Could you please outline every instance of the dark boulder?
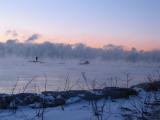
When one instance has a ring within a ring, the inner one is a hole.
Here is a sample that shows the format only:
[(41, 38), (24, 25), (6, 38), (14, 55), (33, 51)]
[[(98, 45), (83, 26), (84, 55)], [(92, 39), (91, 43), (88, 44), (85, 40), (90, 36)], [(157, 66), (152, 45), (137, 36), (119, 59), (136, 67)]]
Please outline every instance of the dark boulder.
[(133, 89), (131, 88), (125, 88), (111, 87), (107, 87), (103, 89), (103, 94), (106, 98), (110, 98), (109, 97), (113, 99), (126, 98), (128, 98), (130, 96), (139, 94)]
[(52, 97), (57, 98), (58, 95), (59, 97), (59, 95), (63, 97), (65, 99), (67, 99), (71, 97), (75, 97), (79, 95), (79, 94), (83, 94), (87, 91), (85, 90), (70, 90), (68, 91), (48, 91), (42, 92), (43, 95), (48, 96), (54, 96)]
[(98, 94), (90, 92), (86, 92), (85, 94), (81, 94), (79, 97), (84, 100), (88, 101), (97, 100), (104, 98), (105, 97), (101, 94)]
[(81, 65), (87, 65), (91, 63), (87, 60), (88, 61), (84, 61), (79, 64)]
[(65, 101), (63, 98), (58, 98), (54, 100), (54, 106), (58, 106), (65, 105), (66, 102)]
[(142, 84), (135, 85), (130, 88), (137, 88), (142, 89), (146, 91), (159, 91), (160, 89), (160, 81), (154, 81), (154, 82), (140, 83)]
[(9, 104), (4, 100), (0, 100), (0, 109), (5, 109), (9, 108)]
[(16, 94), (15, 93), (14, 98), (16, 105), (23, 105), (24, 106), (35, 103), (36, 102), (41, 102), (42, 100), (42, 99), (39, 95), (31, 93), (18, 93), (20, 94)]

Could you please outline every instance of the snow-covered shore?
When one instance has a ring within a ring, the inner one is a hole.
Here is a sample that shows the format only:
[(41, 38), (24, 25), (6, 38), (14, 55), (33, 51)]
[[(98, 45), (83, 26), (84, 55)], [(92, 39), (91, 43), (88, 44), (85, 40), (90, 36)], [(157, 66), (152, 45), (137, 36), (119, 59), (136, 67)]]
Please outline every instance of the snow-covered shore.
[[(103, 116), (103, 120), (125, 120), (131, 117), (133, 118), (130, 120), (137, 120), (143, 117), (147, 117), (150, 120), (158, 120), (159, 115), (160, 111), (160, 81), (153, 81), (155, 82), (150, 82), (137, 85), (130, 88), (125, 88), (107, 87), (102, 90), (84, 91), (69, 91), (55, 92), (47, 91), (38, 96), (42, 98), (42, 101), (40, 101), (40, 98), (36, 99), (37, 101), (32, 101), (34, 102), (27, 105), (23, 104), (19, 105), (17, 109), (13, 108), (13, 101), (9, 108), (3, 109), (0, 110), (0, 115), (2, 120), (42, 120), (41, 114), (43, 113), (43, 119), (46, 120), (51, 120), (55, 119), (60, 120), (98, 120), (96, 114), (95, 115), (96, 110), (94, 108), (94, 103), (98, 109), (99, 114)], [(15, 95), (7, 95), (10, 96), (15, 96), (16, 100), (26, 100), (26, 103), (32, 100), (34, 93), (23, 93)], [(56, 100), (56, 99), (60, 101), (56, 106), (49, 106), (44, 108), (43, 106), (37, 106), (38, 101), (44, 103), (47, 102), (53, 102), (52, 99)], [(6, 95), (1, 95), (1, 103), (2, 101), (2, 96), (5, 98)], [(43, 101), (44, 97), (47, 101)], [(102, 113), (101, 109), (104, 105)], [(15, 100), (14, 104), (17, 103)], [(55, 97), (52, 96), (55, 95)], [(28, 100), (27, 98), (28, 95)]]

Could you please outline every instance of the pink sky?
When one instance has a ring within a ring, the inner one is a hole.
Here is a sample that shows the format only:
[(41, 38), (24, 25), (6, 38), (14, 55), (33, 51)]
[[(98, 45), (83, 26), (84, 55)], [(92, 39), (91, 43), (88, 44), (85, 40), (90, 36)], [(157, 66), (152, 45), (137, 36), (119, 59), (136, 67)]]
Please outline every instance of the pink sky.
[[(160, 13), (159, 15), (160, 7), (160, 0), (117, 0), (116, 2), (112, 0), (48, 0), (4, 0), (0, 2), (0, 41), (5, 41), (8, 39), (13, 39), (17, 38), (21, 41), (23, 41), (33, 34), (39, 34), (42, 36), (35, 42), (42, 42), (46, 41), (62, 43), (68, 43), (72, 44), (77, 43), (83, 43), (89, 46), (94, 47), (101, 47), (107, 44), (112, 44), (125, 46), (127, 50), (128, 49), (134, 47), (140, 50), (142, 49), (145, 50), (160, 49)], [(6, 35), (5, 32), (9, 30), (13, 31), (13, 33)], [(17, 37), (14, 32), (18, 32)]]
[[(103, 46), (108, 44), (121, 45), (125, 47), (127, 49), (131, 49), (133, 47), (137, 48), (139, 50), (149, 50), (158, 49), (160, 44), (160, 42), (159, 40), (145, 39), (145, 43), (141, 38), (131, 38), (133, 39), (127, 38), (118, 38), (110, 36), (106, 37), (95, 36), (89, 35), (76, 35), (72, 36), (54, 35), (43, 35), (41, 34), (39, 39), (35, 40), (35, 43), (41, 43), (47, 41), (55, 43), (61, 43), (70, 44), (83, 43), (87, 45), (87, 46), (99, 48), (103, 47)], [(24, 42), (29, 36), (33, 34), (33, 33), (26, 32), (22, 34), (22, 31), (18, 36), (14, 37), (9, 35), (1, 34), (0, 37), (0, 41), (3, 42), (7, 41), (9, 39), (17, 39), (21, 42)], [(154, 42), (155, 41), (157, 42)]]

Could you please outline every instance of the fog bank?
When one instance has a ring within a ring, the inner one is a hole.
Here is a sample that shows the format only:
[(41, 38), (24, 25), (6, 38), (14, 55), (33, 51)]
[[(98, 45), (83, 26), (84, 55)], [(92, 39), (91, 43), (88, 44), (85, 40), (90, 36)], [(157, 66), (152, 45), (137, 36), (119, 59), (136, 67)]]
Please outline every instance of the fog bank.
[(104, 60), (123, 60), (135, 62), (138, 61), (146, 61), (159, 62), (160, 60), (160, 50), (144, 51), (140, 51), (134, 48), (133, 48), (129, 50), (124, 49), (124, 47), (123, 46), (119, 46), (113, 45), (112, 44), (106, 45), (102, 48), (92, 48), (85, 45), (81, 43), (72, 45), (68, 44), (64, 44), (56, 43), (45, 42), (40, 44), (36, 44), (31, 42), (27, 42), (21, 43), (16, 40), (8, 40), (8, 41), (4, 43), (0, 43), (0, 57), (8, 56), (12, 56), (12, 55), (16, 56), (27, 57), (33, 57), (37, 56), (43, 58), (51, 58), (70, 59), (94, 59), (98, 58)]

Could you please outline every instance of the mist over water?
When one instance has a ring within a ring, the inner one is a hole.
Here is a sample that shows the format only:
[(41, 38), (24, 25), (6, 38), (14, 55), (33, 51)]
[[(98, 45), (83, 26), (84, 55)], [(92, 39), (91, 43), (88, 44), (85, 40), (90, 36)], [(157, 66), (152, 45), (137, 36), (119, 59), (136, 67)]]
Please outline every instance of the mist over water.
[[(80, 43), (75, 45), (63, 44), (59, 44), (47, 42), (37, 44), (30, 42), (21, 43), (16, 40), (9, 40), (4, 43), (0, 43), (0, 93), (11, 93), (11, 92), (16, 84), (15, 93), (22, 92), (25, 85), (31, 81), (27, 88), (27, 92), (40, 92), (44, 90), (45, 81), (47, 78), (47, 90), (64, 90), (66, 79), (69, 82), (68, 89), (87, 89), (82, 74), (85, 74), (90, 85), (95, 81), (97, 85), (96, 88), (102, 88), (106, 86), (117, 86), (126, 87), (126, 78), (128, 73), (131, 80), (129, 84), (130, 86), (144, 81), (148, 75), (153, 73), (159, 69), (160, 65), (160, 50), (146, 51), (139, 51), (134, 48), (130, 50), (126, 50), (123, 46), (107, 45), (102, 48), (92, 48)], [(81, 63), (86, 61), (90, 64), (81, 65)], [(35, 62), (36, 55), (39, 62)]]
[[(36, 56), (37, 56), (41, 58), (47, 58), (70, 59), (77, 59), (82, 60), (91, 59), (89, 60), (97, 59), (114, 61), (119, 60), (129, 61), (134, 62), (138, 61), (153, 62), (159, 62), (160, 60), (160, 50), (156, 50), (148, 51), (138, 50), (135, 48), (129, 49), (131, 50), (126, 50), (123, 46), (119, 46), (113, 45), (112, 44), (106, 45), (102, 48), (93, 48), (86, 46), (87, 45), (81, 43), (72, 45), (68, 44), (52, 43), (48, 42), (40, 43), (42, 44), (37, 44), (30, 42), (27, 41), (23, 43), (18, 42), (18, 40), (8, 40), (8, 41), (4, 43), (0, 43), (0, 57), (11, 56), (16, 56), (28, 58), (32, 58)], [(30, 38), (29, 41), (33, 39), (34, 38)]]
[(35, 58), (10, 57), (5, 57), (0, 59), (0, 89), (1, 93), (11, 93), (16, 83), (16, 88), (14, 92), (18, 93), (23, 91), (25, 85), (32, 81), (28, 86), (25, 92), (39, 92), (44, 91), (45, 87), (44, 86), (46, 78), (47, 80), (47, 90), (53, 91), (54, 90), (64, 90), (65, 88), (66, 79), (68, 79), (69, 83), (69, 89), (86, 89), (85, 81), (84, 80), (81, 73), (85, 73), (86, 76), (89, 84), (96, 82), (96, 88), (102, 88), (106, 86), (114, 86), (116, 85), (122, 87), (126, 87), (126, 79), (127, 81), (126, 75), (129, 74), (131, 79), (129, 86), (142, 82), (146, 79), (147, 75), (151, 74), (159, 69), (160, 64), (156, 63), (150, 63), (140, 62), (132, 63), (134, 62), (114, 61), (105, 61), (94, 59), (96, 60), (90, 60), (90, 64), (86, 65), (81, 65), (79, 64), (81, 61), (77, 59), (53, 59), (45, 58), (47, 59), (42, 58), (38, 59), (43, 63), (35, 63), (31, 61)]

